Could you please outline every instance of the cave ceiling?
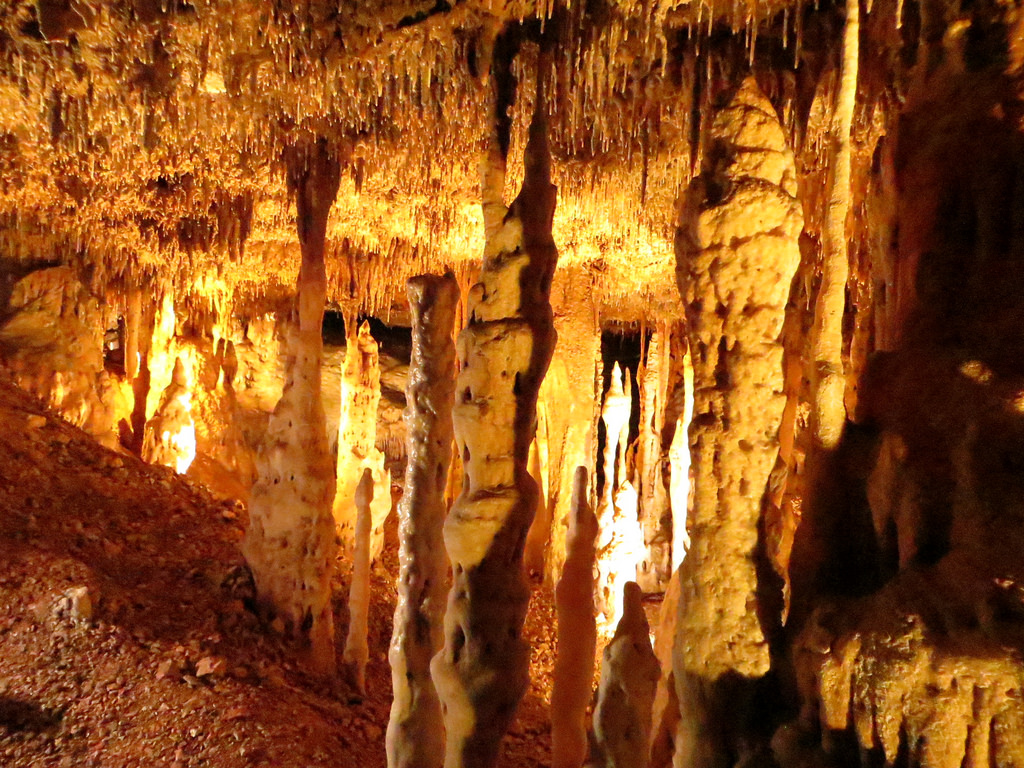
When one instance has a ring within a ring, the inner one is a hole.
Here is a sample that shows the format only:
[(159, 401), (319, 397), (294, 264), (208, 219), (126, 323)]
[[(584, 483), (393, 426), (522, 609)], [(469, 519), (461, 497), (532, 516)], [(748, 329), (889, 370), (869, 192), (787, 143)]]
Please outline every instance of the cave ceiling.
[(0, 258), (18, 263), (59, 262), (78, 264), (95, 287), (169, 280), (181, 294), (219, 292), (248, 300), (284, 295), (294, 283), (299, 250), (283, 159), (289, 147), (324, 136), (343, 161), (344, 176), (328, 230), (329, 301), (385, 316), (401, 300), (405, 278), (426, 270), (464, 273), (479, 262), (483, 241), (478, 175), (479, 147), (493, 113), (488, 78), (497, 57), (519, 84), (512, 108), (509, 197), (520, 183), (522, 149), (543, 49), (559, 204), (554, 225), (561, 270), (590, 279), (598, 306), (610, 319), (629, 320), (679, 315), (672, 245), (676, 201), (697, 163), (700, 127), (696, 118), (720, 77), (752, 65), (790, 127), (796, 121), (804, 72), (814, 81), (835, 62), (819, 54), (842, 27), (842, 11), (779, 2), (679, 3), (662, 0), (572, 2), (428, 1), (273, 2), (40, 0), (0, 2)]

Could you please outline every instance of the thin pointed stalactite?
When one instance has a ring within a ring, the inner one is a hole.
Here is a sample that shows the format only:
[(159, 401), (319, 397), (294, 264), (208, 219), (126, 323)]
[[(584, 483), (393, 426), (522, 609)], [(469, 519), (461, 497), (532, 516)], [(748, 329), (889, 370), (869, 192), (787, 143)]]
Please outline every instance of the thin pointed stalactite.
[(558, 254), (551, 232), (557, 192), (551, 181), (551, 160), (545, 117), (546, 104), (539, 78), (536, 103), (525, 153), (525, 176), (520, 193), (507, 211), (501, 203), (506, 161), (498, 134), (488, 140), (482, 165), (485, 249), (480, 282), (470, 290), (467, 326), (457, 340), (460, 364), (454, 422), (465, 471), (463, 489), (445, 521), (444, 536), (454, 576), (445, 617), (445, 646), (432, 662), (432, 675), (446, 715), (446, 768), (485, 768), (496, 763), (499, 746), (529, 682), (529, 646), (522, 634), (529, 592), (522, 565), (524, 542), (535, 511), (539, 491), (528, 471), (529, 448), (535, 434), (537, 397), (556, 342), (549, 291)]
[(453, 432), (452, 419), (455, 385), (455, 347), (453, 331), (460, 291), (454, 277), (449, 274), (443, 277), (427, 275), (410, 279), (407, 288), (412, 316), (412, 347), (407, 393), (408, 457), (405, 492), (399, 504), (399, 564), (398, 595), (389, 657), (392, 673), (393, 698), (386, 743), (389, 768), (440, 768), (444, 759), (444, 728), (441, 705), (430, 674), (430, 662), (443, 643), (442, 625), (448, 565), (443, 548), (443, 525), (447, 509), (444, 498), (452, 452)]
[(322, 326), (326, 292), (324, 249), (328, 215), (338, 190), (340, 165), (323, 140), (294, 153), (289, 160), (289, 182), (296, 196), (298, 230), (302, 256), (297, 287), (297, 327), (293, 326), (289, 342), (284, 391), (274, 410), (256, 460), (257, 478), (250, 497), (250, 523), (242, 549), (254, 577), (259, 600), (271, 612), (276, 613), (293, 635), (302, 636), (307, 625), (311, 667), (320, 674), (332, 675), (336, 668), (330, 582), (336, 551), (331, 505), (335, 488), (321, 397)]

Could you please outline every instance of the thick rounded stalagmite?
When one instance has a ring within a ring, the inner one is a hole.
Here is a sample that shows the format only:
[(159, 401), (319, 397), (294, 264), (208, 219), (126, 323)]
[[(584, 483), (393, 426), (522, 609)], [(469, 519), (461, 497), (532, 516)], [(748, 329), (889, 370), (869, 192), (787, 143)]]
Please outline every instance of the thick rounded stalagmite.
[(624, 589), (622, 617), (611, 640), (603, 652), (601, 676), (593, 723), (594, 748), (588, 765), (592, 768), (647, 768), (652, 708), (661, 668), (650, 642), (649, 627), (642, 604), (642, 591), (636, 582), (628, 582)]
[(335, 488), (321, 398), (322, 322), (326, 288), (324, 247), (328, 214), (338, 189), (341, 169), (323, 141), (289, 159), (289, 183), (296, 192), (298, 230), (302, 254), (297, 291), (298, 327), (294, 329), (288, 346), (287, 377), (282, 395), (270, 419), (256, 462), (258, 478), (250, 496), (250, 523), (242, 550), (253, 574), (259, 599), (276, 612), (295, 635), (308, 626), (313, 669), (325, 674), (335, 671), (333, 614), (331, 608), (330, 576), (336, 550), (331, 506)]
[(597, 630), (594, 607), (594, 586), (595, 541), (598, 531), (597, 520), (589, 500), (587, 468), (577, 466), (564, 565), (555, 593), (558, 635), (551, 701), (552, 768), (581, 768), (587, 753), (586, 711), (592, 697), (593, 669), (597, 638)]
[(522, 563), (524, 542), (537, 505), (538, 488), (528, 471), (529, 448), (535, 432), (537, 395), (556, 341), (549, 295), (557, 254), (551, 232), (557, 192), (550, 179), (550, 157), (541, 88), (525, 152), (525, 175), (521, 191), (508, 210), (502, 202), (506, 161), (497, 136), (490, 144), (482, 165), (485, 250), (480, 282), (470, 290), (468, 324), (459, 336), (457, 347), (461, 368), (457, 382), (454, 424), (465, 472), (463, 487), (445, 522), (444, 537), (454, 577), (445, 618), (445, 647), (432, 661), (432, 675), (444, 708), (447, 768), (491, 766), (529, 680), (529, 645), (521, 635), (529, 594)]
[(392, 670), (393, 698), (386, 742), (389, 768), (441, 768), (444, 755), (444, 728), (440, 701), (430, 676), (430, 661), (442, 645), (442, 624), (448, 565), (443, 550), (443, 527), (446, 509), (444, 496), (452, 453), (452, 411), (455, 387), (455, 348), (453, 331), (460, 294), (455, 278), (450, 274), (443, 277), (427, 275), (410, 279), (408, 286), (412, 324), (412, 348), (407, 391), (408, 460), (405, 477), (406, 487), (398, 508), (399, 522), (400, 567), (398, 594), (389, 658)]
[(677, 277), (686, 312), (694, 372), (694, 414), (690, 431), (694, 492), (690, 524), (691, 547), (680, 569), (679, 623), (673, 663), (684, 734), (676, 765), (718, 765), (742, 752), (743, 700), (724, 691), (731, 681), (758, 678), (769, 670), (769, 650), (762, 623), (756, 555), (762, 499), (778, 452), (777, 432), (784, 406), (781, 332), (790, 286), (800, 260), (798, 237), (802, 227), (793, 158), (776, 114), (751, 78), (745, 81), (731, 100), (712, 120), (704, 169), (684, 197), (676, 239)]
[(376, 434), (380, 396), (380, 370), (378, 344), (371, 334), (369, 323), (365, 321), (355, 331), (353, 321), (346, 326), (346, 354), (342, 373), (337, 464), (336, 471), (337, 485), (333, 508), (333, 513), (344, 547), (351, 552), (354, 546), (357, 512), (355, 497), (365, 469), (370, 469), (373, 481), (373, 501), (371, 505), (371, 559), (377, 559), (383, 547), (383, 524), (391, 510), (390, 473), (384, 468), (385, 456), (376, 446)]

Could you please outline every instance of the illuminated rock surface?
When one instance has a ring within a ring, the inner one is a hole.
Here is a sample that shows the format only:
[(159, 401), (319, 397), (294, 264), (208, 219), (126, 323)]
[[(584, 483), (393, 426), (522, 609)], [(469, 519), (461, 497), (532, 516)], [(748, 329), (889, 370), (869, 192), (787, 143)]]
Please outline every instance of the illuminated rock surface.
[(425, 276), (413, 278), (408, 285), (413, 332), (406, 417), (409, 431), (409, 459), (405, 474), (406, 488), (398, 507), (400, 534), (398, 593), (389, 657), (392, 673), (393, 700), (387, 735), (388, 764), (392, 768), (438, 768), (444, 761), (444, 728), (441, 707), (430, 673), (430, 661), (443, 644), (442, 626), (448, 574), (442, 530), (447, 510), (444, 501), (453, 438), (452, 415), (455, 386), (455, 349), (453, 333), (459, 291), (454, 277)]
[(801, 258), (797, 240), (802, 223), (792, 156), (774, 110), (749, 78), (727, 104), (715, 114), (711, 128), (711, 145), (704, 173), (695, 180), (682, 204), (677, 242), (679, 288), (686, 308), (694, 375), (694, 412), (690, 432), (694, 496), (689, 528), (691, 547), (682, 563), (674, 671), (684, 730), (676, 765), (712, 766), (743, 745), (723, 743), (721, 723), (739, 716), (744, 705), (716, 686), (733, 684), (731, 678), (754, 679), (769, 671), (769, 651), (762, 624), (756, 557), (762, 500), (778, 451), (777, 434), (784, 406), (781, 333), (789, 287)]

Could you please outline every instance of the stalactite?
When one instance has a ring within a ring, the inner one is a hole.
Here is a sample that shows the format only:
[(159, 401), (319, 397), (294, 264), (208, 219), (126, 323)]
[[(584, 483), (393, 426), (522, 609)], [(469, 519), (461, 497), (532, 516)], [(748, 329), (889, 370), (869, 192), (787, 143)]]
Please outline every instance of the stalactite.
[(849, 270), (847, 224), (851, 194), (852, 143), (851, 132), (856, 99), (859, 53), (859, 0), (846, 0), (846, 21), (844, 33), (842, 66), (831, 135), (833, 153), (831, 186), (824, 219), (822, 277), (816, 301), (814, 323), (811, 334), (812, 376), (814, 390), (811, 427), (815, 441), (822, 448), (833, 448), (838, 442), (845, 419), (844, 395), (846, 383), (843, 370), (843, 321)]
[(365, 671), (369, 656), (368, 629), (370, 594), (370, 582), (372, 516), (371, 507), (375, 490), (371, 471), (367, 468), (363, 470), (353, 501), (357, 511), (352, 554), (352, 572), (349, 595), (349, 624), (343, 656), (343, 660), (350, 680), (361, 695), (366, 695)]
[(678, 282), (686, 309), (694, 375), (694, 415), (690, 433), (695, 498), (690, 519), (691, 548), (680, 568), (679, 624), (673, 667), (684, 731), (675, 764), (705, 766), (749, 745), (724, 742), (722, 722), (738, 723), (746, 706), (740, 693), (728, 690), (735, 678), (755, 680), (767, 671), (770, 659), (762, 621), (756, 557), (762, 500), (778, 451), (777, 432), (784, 407), (781, 334), (789, 288), (801, 257), (797, 241), (802, 225), (792, 156), (775, 112), (750, 78), (744, 82), (728, 104), (712, 118), (704, 169), (684, 197), (676, 241)]
[(389, 657), (392, 671), (393, 699), (386, 743), (389, 768), (440, 768), (444, 758), (444, 728), (440, 701), (430, 677), (430, 661), (442, 645), (443, 602), (446, 594), (447, 564), (443, 552), (443, 525), (447, 508), (444, 499), (453, 441), (452, 414), (455, 385), (455, 343), (452, 335), (459, 295), (456, 279), (451, 276), (420, 276), (408, 281), (412, 328), (412, 348), (407, 391), (408, 458), (405, 493), (399, 504), (400, 569), (396, 610)]
[(354, 319), (346, 324), (347, 345), (341, 383), (341, 414), (339, 420), (338, 455), (336, 472), (337, 488), (333, 506), (333, 513), (344, 547), (351, 551), (354, 545), (354, 535), (357, 512), (354, 501), (357, 487), (362, 480), (363, 470), (370, 469), (373, 477), (371, 544), (371, 559), (377, 559), (383, 548), (383, 525), (391, 509), (390, 474), (384, 467), (385, 456), (376, 446), (376, 434), (380, 393), (380, 370), (378, 344), (371, 334), (369, 323), (364, 320), (356, 333)]
[(651, 645), (649, 629), (642, 602), (642, 590), (634, 581), (625, 584), (623, 612), (614, 634), (603, 653), (601, 676), (594, 716), (593, 730), (594, 742), (593, 753), (587, 764), (593, 768), (647, 768), (652, 706), (660, 671), (659, 664)]
[(459, 335), (458, 352), (460, 363), (454, 421), (465, 464), (464, 488), (445, 522), (445, 542), (454, 573), (445, 620), (445, 646), (432, 662), (432, 675), (445, 710), (447, 768), (494, 765), (502, 737), (528, 684), (528, 645), (521, 634), (529, 592), (522, 570), (523, 544), (536, 507), (538, 490), (528, 473), (529, 446), (535, 432), (537, 395), (556, 341), (548, 295), (558, 254), (551, 233), (556, 194), (551, 175), (543, 90), (540, 84), (524, 160), (525, 174), (520, 194), (506, 211), (501, 202), (506, 160), (497, 135), (489, 142), (481, 169), (486, 248), (480, 282), (470, 292), (468, 327)]
[(601, 418), (605, 428), (605, 442), (603, 454), (604, 483), (597, 509), (599, 532), (597, 542), (597, 601), (601, 628), (608, 633), (616, 626), (621, 615), (623, 590), (626, 583), (635, 579), (638, 564), (643, 555), (643, 535), (637, 517), (637, 495), (626, 476), (625, 467), (629, 423), (632, 406), (632, 386), (629, 371), (623, 376), (617, 361), (614, 366), (602, 408)]
[(558, 634), (551, 700), (551, 722), (552, 768), (581, 768), (587, 755), (586, 711), (592, 696), (593, 669), (597, 638), (594, 604), (594, 567), (596, 552), (597, 520), (590, 504), (587, 469), (579, 466), (576, 470), (564, 565), (555, 592)]
[(272, 415), (256, 461), (258, 478), (250, 497), (250, 523), (242, 550), (253, 574), (260, 601), (272, 608), (296, 636), (308, 625), (313, 669), (330, 675), (336, 667), (330, 581), (335, 553), (334, 528), (330, 507), (335, 491), (321, 398), (322, 323), (326, 290), (324, 247), (328, 214), (339, 187), (340, 167), (323, 140), (314, 147), (298, 153), (289, 160), (289, 185), (295, 190), (298, 229), (302, 258), (297, 287), (298, 327), (294, 329), (288, 346), (287, 379), (281, 397)]
[(669, 505), (663, 475), (661, 436), (663, 431), (669, 372), (668, 360), (669, 344), (667, 323), (663, 323), (651, 334), (644, 365), (637, 378), (640, 395), (640, 437), (636, 461), (640, 490), (639, 512), (645, 551), (637, 576), (637, 581), (645, 592), (662, 592), (672, 572), (670, 543), (663, 525), (664, 514)]

